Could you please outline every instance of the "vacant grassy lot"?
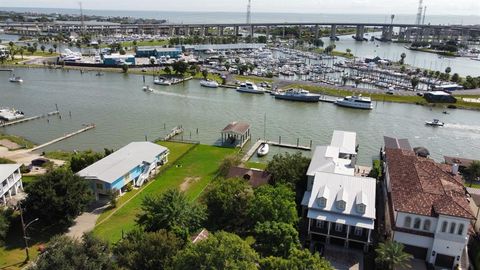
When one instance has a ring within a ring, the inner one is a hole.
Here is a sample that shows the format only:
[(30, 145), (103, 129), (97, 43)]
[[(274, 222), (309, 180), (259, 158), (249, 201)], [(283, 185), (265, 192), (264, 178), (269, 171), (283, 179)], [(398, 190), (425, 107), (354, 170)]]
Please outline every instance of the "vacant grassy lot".
[(171, 188), (179, 188), (184, 191), (190, 199), (195, 200), (215, 176), (218, 166), (224, 157), (233, 153), (235, 149), (203, 145), (197, 145), (186, 154), (174, 163), (171, 156), (170, 161), (171, 166), (159, 175), (136, 196), (129, 201), (125, 203), (116, 211), (107, 217), (102, 215), (103, 218), (98, 221), (93, 233), (111, 242), (114, 242), (120, 239), (123, 231), (128, 231), (135, 227), (135, 220), (136, 216), (140, 211), (141, 204), (144, 197), (153, 195), (157, 195)]

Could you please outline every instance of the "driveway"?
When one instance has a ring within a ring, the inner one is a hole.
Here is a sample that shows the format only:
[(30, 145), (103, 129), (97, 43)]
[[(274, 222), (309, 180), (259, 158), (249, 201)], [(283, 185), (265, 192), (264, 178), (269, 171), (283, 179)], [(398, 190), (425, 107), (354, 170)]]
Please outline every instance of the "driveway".
[(66, 235), (75, 238), (80, 239), (83, 235), (85, 233), (93, 230), (95, 226), (97, 220), (101, 213), (109, 206), (107, 201), (97, 201), (91, 204), (86, 211), (75, 219), (74, 224), (69, 229)]
[(364, 257), (363, 252), (359, 250), (349, 249), (338, 246), (330, 245), (325, 245), (325, 251), (324, 256), (331, 264), (334, 269), (341, 270), (363, 270), (363, 261)]

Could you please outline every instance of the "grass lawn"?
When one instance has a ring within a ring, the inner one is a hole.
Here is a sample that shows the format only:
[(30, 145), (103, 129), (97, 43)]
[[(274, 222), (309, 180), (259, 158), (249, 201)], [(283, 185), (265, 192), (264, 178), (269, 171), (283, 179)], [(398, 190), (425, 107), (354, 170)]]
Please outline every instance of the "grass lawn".
[(74, 153), (72, 152), (63, 151), (59, 150), (60, 151), (53, 151), (45, 153), (45, 157), (50, 159), (54, 159), (66, 161), (70, 161)]
[(34, 143), (24, 138), (17, 136), (14, 135), (0, 134), (0, 140), (4, 139), (8, 140), (17, 144), (22, 148), (32, 148), (34, 147)]
[(480, 183), (474, 183), (470, 184), (470, 182), (466, 181), (464, 184), (465, 187), (469, 187), (477, 189), (480, 189)]
[(171, 188), (179, 188), (181, 184), (189, 180), (189, 184), (182, 186), (188, 198), (195, 200), (202, 192), (214, 177), (219, 164), (223, 158), (235, 152), (235, 149), (203, 145), (198, 145), (175, 162), (170, 158), (171, 166), (163, 172), (158, 175), (154, 181), (144, 188), (140, 194), (125, 204), (107, 219), (102, 222), (98, 222), (93, 232), (98, 236), (112, 242), (119, 240), (122, 234), (122, 229), (125, 233), (135, 227), (135, 221), (136, 215), (140, 212), (140, 208), (143, 198), (150, 195), (157, 195)]
[(40, 175), (22, 175), (22, 181), (24, 188), (31, 184), (32, 183), (37, 181)]
[(246, 164), (245, 162), (245, 167), (248, 168), (252, 168), (256, 169), (265, 170), (267, 166), (267, 164), (266, 163), (252, 162), (247, 162)]

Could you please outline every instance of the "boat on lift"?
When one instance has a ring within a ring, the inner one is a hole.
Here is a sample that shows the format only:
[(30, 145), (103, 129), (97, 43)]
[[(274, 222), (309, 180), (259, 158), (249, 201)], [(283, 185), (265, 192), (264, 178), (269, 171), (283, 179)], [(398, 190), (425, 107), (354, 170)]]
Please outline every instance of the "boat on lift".
[(444, 126), (444, 122), (442, 122), (438, 119), (434, 119), (431, 121), (425, 121), (425, 125), (430, 126), (437, 127)]

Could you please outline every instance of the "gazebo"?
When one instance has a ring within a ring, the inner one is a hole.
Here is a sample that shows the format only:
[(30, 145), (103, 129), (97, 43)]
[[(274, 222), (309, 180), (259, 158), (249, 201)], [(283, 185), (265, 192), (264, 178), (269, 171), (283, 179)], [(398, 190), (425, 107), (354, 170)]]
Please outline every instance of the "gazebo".
[(221, 133), (221, 139), (222, 145), (225, 145), (235, 147), (237, 146), (241, 148), (250, 138), (250, 125), (245, 122), (232, 122), (223, 129)]

